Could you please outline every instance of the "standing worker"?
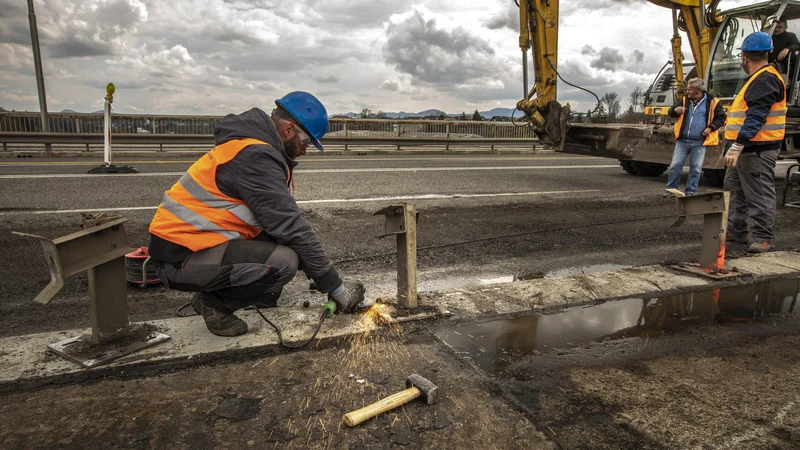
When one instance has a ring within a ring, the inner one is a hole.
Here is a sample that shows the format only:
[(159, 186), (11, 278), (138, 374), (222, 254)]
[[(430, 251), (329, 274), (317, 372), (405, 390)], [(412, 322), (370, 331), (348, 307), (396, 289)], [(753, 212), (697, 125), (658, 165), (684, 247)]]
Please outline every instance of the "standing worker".
[[(695, 195), (702, 171), (706, 151), (708, 146), (717, 146), (719, 142), (719, 134), (717, 130), (722, 127), (725, 122), (726, 114), (719, 100), (705, 90), (704, 81), (696, 77), (687, 82), (686, 94), (680, 102), (669, 109), (668, 113), (671, 117), (679, 119), (674, 126), (674, 134), (676, 141), (673, 157), (668, 173), (667, 189), (679, 189), (682, 171), (688, 155), (690, 158), (690, 168), (685, 190), (686, 196)], [(670, 197), (672, 193), (666, 192), (663, 196)]]
[(741, 49), (742, 67), (750, 76), (730, 106), (724, 136), (730, 145), (725, 155), (725, 162), (728, 167), (724, 183), (724, 189), (731, 192), (731, 206), (729, 216), (727, 239), (740, 243), (747, 243), (747, 218), (751, 218), (753, 241), (748, 250), (751, 254), (767, 252), (773, 244), (776, 207), (774, 176), (777, 158), (785, 136), (786, 102), (786, 87), (777, 69), (768, 63), (768, 56), (773, 47), (769, 33), (755, 32), (745, 37)]
[(247, 323), (234, 315), (234, 311), (253, 305), (276, 306), (284, 285), (292, 279), (299, 267), (314, 281), (318, 289), (337, 303), (337, 310), (347, 312), (363, 299), (364, 287), (360, 281), (341, 279), (311, 226), (303, 216), (290, 190), (296, 158), (305, 154), (310, 143), (322, 151), (320, 141), (328, 129), (327, 111), (317, 98), (305, 92), (292, 92), (277, 101), (271, 116), (256, 107), (239, 115), (229, 114), (218, 123), (214, 131), (215, 147), (193, 164), (182, 178), (167, 191), (151, 222), (149, 251), (161, 280), (171, 289), (196, 293), (191, 303), (198, 314), (202, 315), (209, 330), (218, 336), (235, 336), (247, 333)]

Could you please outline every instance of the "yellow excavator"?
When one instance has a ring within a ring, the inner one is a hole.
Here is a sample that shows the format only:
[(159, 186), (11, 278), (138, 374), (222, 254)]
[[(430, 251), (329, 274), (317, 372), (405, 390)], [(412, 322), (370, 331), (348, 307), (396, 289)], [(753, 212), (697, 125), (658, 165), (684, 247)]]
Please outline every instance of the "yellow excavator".
[[(517, 106), (544, 145), (558, 151), (616, 158), (627, 173), (646, 176), (659, 176), (666, 170), (671, 160), (674, 143), (672, 127), (637, 124), (609, 123), (570, 123), (571, 109), (557, 102), (557, 88), (559, 81), (569, 84), (558, 72), (559, 0), (515, 0), (519, 5), (520, 28), (519, 43), (523, 58), (523, 97)], [(793, 30), (793, 20), (800, 19), (800, 0), (773, 0), (724, 11), (719, 10), (720, 0), (645, 0), (672, 11), (673, 35), (671, 40), (678, 98), (683, 98), (684, 77), (681, 30), (687, 35), (698, 73), (705, 79), (709, 91), (720, 99), (727, 108), (747, 78), (740, 64), (739, 49), (745, 36), (755, 31), (772, 33), (779, 18), (789, 20), (789, 30)], [(794, 51), (788, 57), (781, 71), (789, 91), (787, 101), (789, 107), (785, 143), (780, 158), (800, 158), (800, 141), (800, 117), (800, 52)], [(703, 171), (714, 184), (720, 184), (724, 176), (723, 141), (718, 147), (708, 148)], [(534, 76), (533, 85), (529, 89), (527, 52), (531, 51)]]

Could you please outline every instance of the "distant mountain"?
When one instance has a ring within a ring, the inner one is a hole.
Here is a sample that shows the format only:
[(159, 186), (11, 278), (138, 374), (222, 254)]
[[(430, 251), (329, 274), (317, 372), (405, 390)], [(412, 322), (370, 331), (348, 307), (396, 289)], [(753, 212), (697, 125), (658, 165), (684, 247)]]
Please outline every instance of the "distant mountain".
[[(438, 116), (444, 113), (443, 111), (436, 109), (429, 109), (417, 113), (395, 112), (383, 112), (387, 118), (394, 119), (399, 119), (417, 117)], [(510, 117), (515, 110), (512, 108), (495, 108), (488, 111), (478, 111), (484, 118), (489, 119), (496, 116)], [(344, 116), (352, 118), (356, 118), (360, 117), (360, 113), (353, 112), (349, 112), (344, 114), (337, 114), (330, 116)], [(523, 115), (520, 111), (516, 111), (513, 117), (522, 117)], [(447, 115), (450, 117), (460, 116), (462, 113), (452, 113)], [(463, 112), (471, 117), (473, 112), (465, 111)], [(373, 111), (373, 115), (377, 113), (377, 111)]]
[(444, 114), (446, 114), (442, 111), (437, 109), (430, 109), (418, 113), (414, 116), (420, 117), (433, 116), (438, 116)]
[(65, 109), (60, 112), (62, 113), (76, 113), (78, 112), (70, 109)]

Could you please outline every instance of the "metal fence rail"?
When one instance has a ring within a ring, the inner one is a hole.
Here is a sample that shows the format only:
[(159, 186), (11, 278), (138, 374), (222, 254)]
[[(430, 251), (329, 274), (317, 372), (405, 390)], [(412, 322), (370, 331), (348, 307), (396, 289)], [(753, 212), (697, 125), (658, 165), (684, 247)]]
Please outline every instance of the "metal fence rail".
[[(405, 119), (399, 120), (349, 119), (334, 118), (329, 121), (328, 137), (365, 137), (378, 138), (382, 137), (441, 138), (471, 139), (477, 138), (536, 139), (535, 135), (529, 127), (517, 126), (509, 122), (430, 120)], [(112, 114), (112, 133), (119, 134), (190, 135), (211, 135), (221, 116), (171, 116)], [(65, 134), (102, 134), (103, 114), (63, 113), (53, 113), (48, 116), (50, 132)], [(0, 112), (0, 133), (41, 133), (41, 116), (35, 112)]]

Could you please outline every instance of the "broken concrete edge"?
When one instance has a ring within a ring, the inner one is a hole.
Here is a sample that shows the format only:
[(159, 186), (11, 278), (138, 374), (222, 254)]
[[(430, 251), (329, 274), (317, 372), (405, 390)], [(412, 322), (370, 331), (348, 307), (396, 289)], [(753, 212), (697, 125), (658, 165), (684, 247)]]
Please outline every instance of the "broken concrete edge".
[[(601, 272), (558, 278), (543, 278), (510, 283), (423, 293), (419, 307), (438, 310), (441, 316), (450, 314), (455, 322), (550, 312), (568, 307), (579, 306), (632, 297), (661, 297), (686, 292), (750, 284), (775, 279), (800, 277), (800, 252), (775, 252), (729, 260), (729, 267), (736, 267), (749, 273), (741, 277), (719, 281), (675, 271), (663, 265), (637, 267), (615, 271)], [(0, 370), (0, 392), (36, 388), (48, 385), (107, 378), (146, 376), (162, 372), (183, 369), (199, 364), (210, 364), (232, 359), (278, 356), (287, 350), (281, 348), (274, 330), (252, 311), (238, 313), (251, 326), (248, 334), (234, 338), (220, 338), (209, 333), (199, 316), (167, 319), (145, 322), (156, 326), (173, 338), (169, 341), (105, 366), (86, 369), (47, 352), (46, 346), (69, 335), (84, 334), (89, 330), (74, 330), (18, 336), (0, 339), (0, 354), (4, 355), (4, 363)], [(364, 316), (338, 315), (325, 324), (310, 348), (333, 346), (340, 338), (353, 339), (374, 329), (374, 325), (364, 321)], [(286, 338), (294, 342), (307, 338), (316, 324), (317, 310), (272, 308), (265, 311), (288, 331)]]
[(671, 269), (670, 264), (634, 267), (615, 271), (601, 272), (558, 278), (542, 278), (500, 285), (491, 285), (428, 293), (421, 297), (420, 305), (429, 306), (434, 305), (454, 312), (454, 321), (489, 320), (493, 318), (548, 312), (569, 307), (582, 306), (629, 298), (659, 298), (693, 291), (753, 284), (759, 282), (782, 278), (795, 278), (800, 276), (800, 252), (790, 251), (742, 257), (727, 261), (729, 268), (737, 267), (743, 274), (737, 277), (717, 280)]

